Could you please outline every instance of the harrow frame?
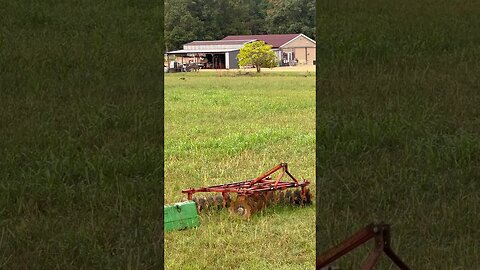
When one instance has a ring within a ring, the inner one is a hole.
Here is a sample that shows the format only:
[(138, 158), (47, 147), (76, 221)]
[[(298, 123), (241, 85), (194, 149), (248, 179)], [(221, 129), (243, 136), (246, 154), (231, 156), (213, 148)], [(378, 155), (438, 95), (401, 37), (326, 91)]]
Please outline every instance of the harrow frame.
[(330, 264), (371, 239), (374, 239), (374, 250), (371, 252), (361, 268), (363, 270), (373, 270), (381, 255), (384, 252), (398, 268), (402, 270), (410, 270), (409, 266), (394, 252), (391, 246), (390, 234), (390, 225), (382, 222), (378, 224), (370, 224), (365, 227), (346, 239), (336, 246), (326, 251), (318, 257), (317, 255), (316, 269), (325, 270), (331, 268), (327, 268)]
[[(250, 198), (254, 198), (260, 196), (269, 196), (268, 192), (283, 191), (292, 188), (300, 188), (300, 196), (303, 201), (309, 194), (307, 188), (311, 181), (305, 180), (300, 182), (289, 172), (287, 163), (281, 163), (266, 172), (253, 179), (242, 181), (205, 187), (184, 189), (180, 192), (187, 194), (187, 200), (193, 200), (193, 195), (197, 193), (221, 193), (223, 200), (223, 207), (226, 207), (230, 198), (230, 194), (237, 194), (237, 201), (246, 201)], [(271, 175), (280, 170), (282, 171), (280, 173), (274, 180)], [(282, 181), (282, 179), (285, 175), (289, 177), (291, 181)]]

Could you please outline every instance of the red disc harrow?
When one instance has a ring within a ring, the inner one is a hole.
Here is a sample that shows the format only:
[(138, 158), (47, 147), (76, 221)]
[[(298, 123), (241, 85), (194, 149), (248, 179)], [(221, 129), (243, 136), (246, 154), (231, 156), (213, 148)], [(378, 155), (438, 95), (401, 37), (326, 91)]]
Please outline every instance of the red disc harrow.
[[(306, 205), (312, 203), (312, 196), (307, 186), (311, 183), (307, 180), (300, 182), (289, 172), (287, 163), (281, 163), (268, 171), (255, 178), (250, 180), (199, 188), (193, 188), (182, 190), (182, 193), (187, 194), (188, 200), (194, 200), (197, 205), (197, 209), (200, 211), (206, 208), (221, 207), (229, 207), (230, 212), (242, 218), (247, 219), (255, 212), (259, 211), (269, 205), (276, 203), (290, 203), (298, 205)], [(195, 193), (220, 193), (215, 197), (210, 196), (206, 198), (194, 197)], [(280, 170), (278, 175), (273, 180), (272, 175)], [(283, 180), (284, 176), (288, 176), (290, 181)]]

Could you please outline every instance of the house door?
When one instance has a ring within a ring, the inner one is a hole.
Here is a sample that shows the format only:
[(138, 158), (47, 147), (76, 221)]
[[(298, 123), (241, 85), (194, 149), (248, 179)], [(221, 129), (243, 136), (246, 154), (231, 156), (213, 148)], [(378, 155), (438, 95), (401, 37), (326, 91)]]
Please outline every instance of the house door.
[(287, 54), (287, 58), (288, 62), (291, 62), (293, 59), (293, 54), (292, 56), (293, 52), (288, 52)]
[(287, 60), (289, 65), (293, 65), (297, 64), (295, 62), (295, 52), (288, 52), (287, 55)]

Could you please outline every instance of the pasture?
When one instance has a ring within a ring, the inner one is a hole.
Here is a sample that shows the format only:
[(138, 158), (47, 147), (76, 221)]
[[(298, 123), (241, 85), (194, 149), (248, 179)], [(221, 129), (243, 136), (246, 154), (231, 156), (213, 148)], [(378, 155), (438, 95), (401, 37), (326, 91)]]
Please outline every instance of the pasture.
[[(370, 0), (366, 1), (336, 1), (319, 5), (317, 23), (319, 65), (317, 71), (317, 127), (318, 197), (322, 200), (317, 204), (318, 232), (318, 252), (321, 252), (372, 221), (384, 221), (392, 224), (393, 247), (414, 269), (476, 269), (480, 264), (480, 216), (479, 212), (480, 198), (480, 30), (480, 5), (478, 1), (393, 1)], [(371, 244), (337, 261), (341, 269), (358, 269), (368, 250), (372, 248)], [(383, 259), (379, 269), (396, 269)]]
[(161, 226), (160, 218), (163, 189), (161, 184), (163, 156), (162, 139), (162, 104), (161, 87), (163, 82), (158, 63), (161, 59), (159, 34), (164, 10), (156, 3), (122, 1), (42, 2), (20, 1), (2, 1), (0, 37), (0, 269), (133, 269), (158, 268), (162, 265)]
[[(181, 189), (245, 180), (256, 176), (281, 162), (288, 162), (290, 171), (297, 177), (311, 178), (314, 191), (315, 178), (315, 75), (302, 72), (282, 72), (240, 75), (236, 72), (171, 73), (165, 75), (165, 203), (180, 201), (184, 196), (180, 193)], [(200, 215), (201, 226), (196, 229), (165, 233), (165, 269), (313, 269), (315, 259), (315, 205), (307, 207), (281, 206), (266, 209), (263, 213), (255, 214), (250, 221), (241, 221), (229, 216), (228, 210), (205, 212)]]

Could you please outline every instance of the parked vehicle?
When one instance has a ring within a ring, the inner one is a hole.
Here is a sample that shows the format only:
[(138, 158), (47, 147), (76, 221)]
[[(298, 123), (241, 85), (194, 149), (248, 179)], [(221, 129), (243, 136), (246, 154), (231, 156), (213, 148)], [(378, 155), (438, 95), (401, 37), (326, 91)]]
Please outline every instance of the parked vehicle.
[(167, 73), (182, 72), (186, 72), (197, 71), (203, 67), (203, 64), (192, 63), (186, 64), (178, 63), (180, 62), (171, 61), (169, 65), (169, 67), (164, 67), (164, 71)]

